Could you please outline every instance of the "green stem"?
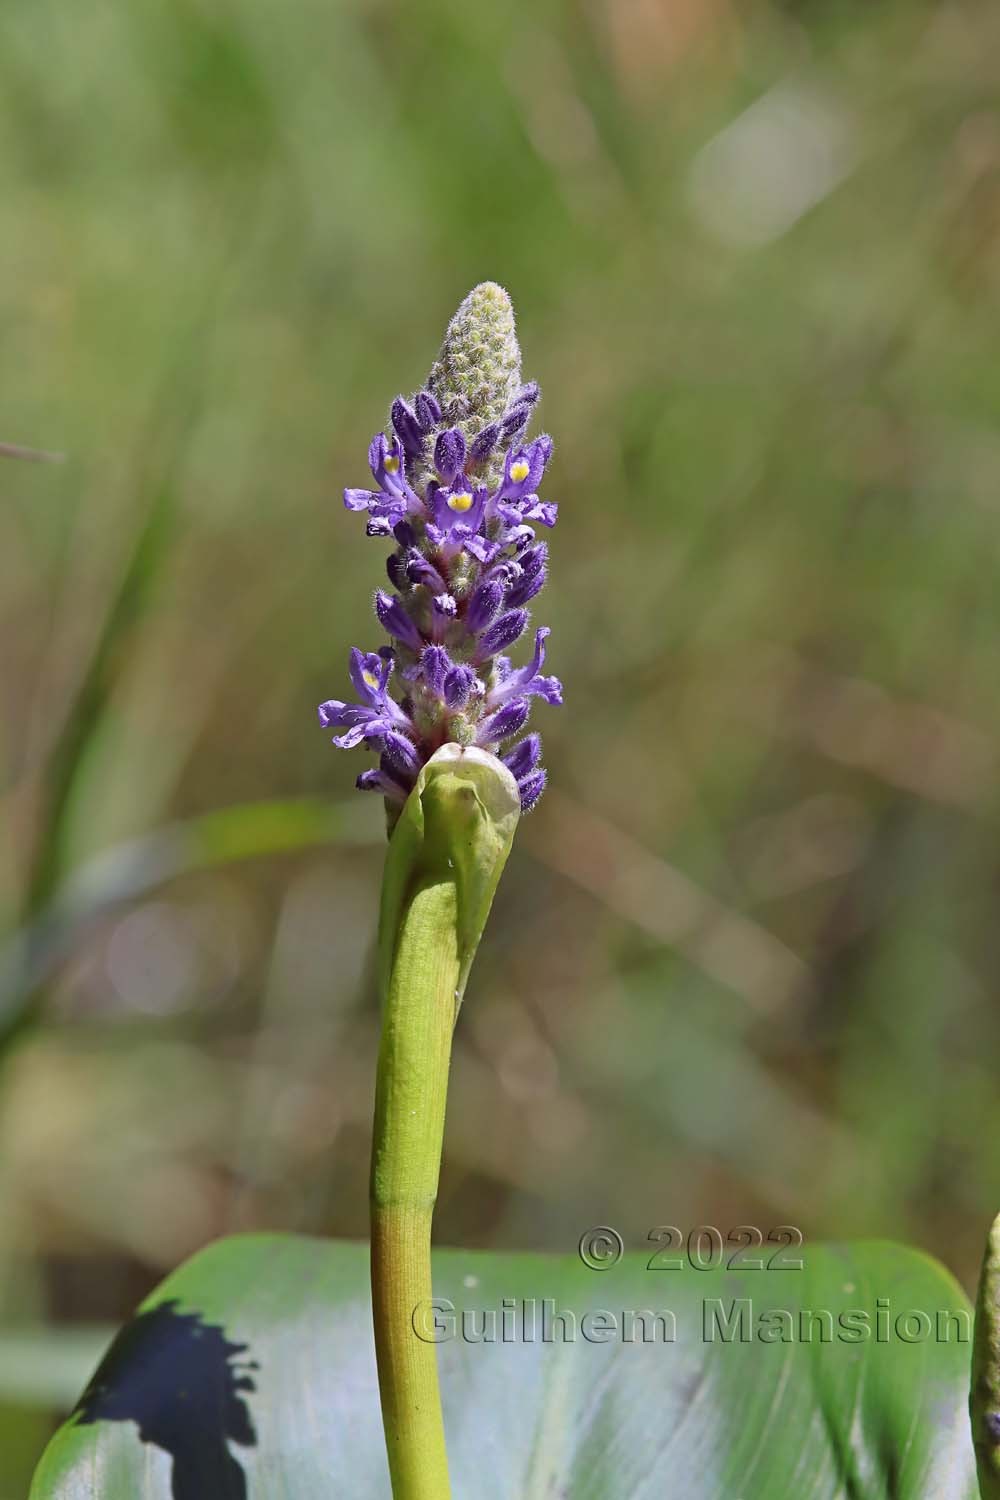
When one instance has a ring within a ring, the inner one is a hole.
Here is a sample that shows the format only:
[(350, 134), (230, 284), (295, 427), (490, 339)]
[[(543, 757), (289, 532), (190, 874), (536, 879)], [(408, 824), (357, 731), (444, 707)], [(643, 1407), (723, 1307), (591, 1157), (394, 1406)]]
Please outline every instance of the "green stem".
[(449, 1500), (450, 1490), (435, 1345), (417, 1335), (414, 1316), (432, 1300), (431, 1227), (440, 1169), (452, 1035), (467, 976), (513, 836), (519, 811), (516, 785), (506, 768), (485, 752), (446, 745), (425, 766), (390, 841), (383, 885), (379, 946), (383, 1023), (377, 1075), (371, 1180), (371, 1267), (374, 1333), (386, 1445), (394, 1500)]
[(413, 1310), (432, 1298), (430, 1245), (432, 1216), (437, 1190), (459, 966), (454, 883), (422, 881), (407, 911), (399, 938), (384, 1018), (377, 1081), (371, 1191), (373, 1312), (384, 1427), (394, 1495), (409, 1500), (446, 1500), (450, 1493), (435, 1346), (415, 1336), (412, 1325)]

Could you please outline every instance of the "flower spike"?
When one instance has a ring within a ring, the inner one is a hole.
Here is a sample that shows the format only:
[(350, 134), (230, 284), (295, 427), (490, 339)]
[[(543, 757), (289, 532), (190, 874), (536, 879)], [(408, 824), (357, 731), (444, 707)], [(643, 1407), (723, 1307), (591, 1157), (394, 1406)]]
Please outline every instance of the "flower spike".
[[(351, 652), (349, 671), (357, 702), (327, 701), (319, 710), (322, 725), (340, 730), (333, 743), (343, 749), (363, 744), (379, 753), (379, 767), (360, 774), (357, 786), (382, 793), (394, 818), (427, 762), (447, 742), (499, 751), (526, 726), (533, 696), (558, 705), (563, 693), (558, 678), (541, 675), (548, 627), (536, 628), (534, 654), (525, 666), (515, 667), (503, 653), (516, 643), (530, 624), (527, 606), (541, 591), (548, 574), (548, 544), (536, 539), (534, 522), (550, 528), (556, 521), (556, 504), (540, 500), (538, 490), (552, 454), (552, 438), (524, 436), (540, 395), (536, 382), (523, 383), (511, 299), (496, 283), (482, 283), (467, 296), (453, 318), (424, 390), (392, 402), (389, 429), (373, 438), (368, 455), (374, 489), (345, 488), (344, 507), (364, 514), (367, 534), (395, 542), (385, 567), (394, 592), (375, 591), (375, 613), (394, 643), (376, 653)], [(536, 803), (546, 783), (539, 735), (531, 734), (503, 752), (526, 812)], [(398, 702), (387, 689), (394, 668), (403, 688)]]

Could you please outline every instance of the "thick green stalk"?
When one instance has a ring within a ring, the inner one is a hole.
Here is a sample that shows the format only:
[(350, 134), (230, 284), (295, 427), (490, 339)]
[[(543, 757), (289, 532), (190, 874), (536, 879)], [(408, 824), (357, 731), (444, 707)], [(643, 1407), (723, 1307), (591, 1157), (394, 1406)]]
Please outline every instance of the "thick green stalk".
[(392, 835), (386, 862), (380, 920), (379, 958), (383, 1021), (377, 1080), (371, 1180), (371, 1261), (374, 1331), (386, 1445), (395, 1500), (448, 1500), (450, 1491), (435, 1347), (414, 1332), (414, 1314), (432, 1298), (430, 1239), (440, 1166), (452, 1032), (471, 964), (520, 815), (517, 788), (507, 768), (487, 753), (447, 744), (426, 765)]
[(430, 1251), (431, 1224), (438, 1183), (458, 973), (455, 889), (450, 881), (423, 880), (406, 909), (386, 1003), (378, 1071), (372, 1175), (371, 1263), (374, 1323), (385, 1433), (394, 1495), (413, 1500), (444, 1500), (450, 1493), (434, 1344), (415, 1338), (411, 1321), (414, 1309), (432, 1297)]

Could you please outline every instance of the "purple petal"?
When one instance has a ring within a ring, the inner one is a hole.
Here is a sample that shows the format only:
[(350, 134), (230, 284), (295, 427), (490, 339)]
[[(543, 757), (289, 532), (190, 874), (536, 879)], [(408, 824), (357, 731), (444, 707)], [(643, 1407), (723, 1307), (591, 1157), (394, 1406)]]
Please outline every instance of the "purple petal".
[(397, 731), (391, 730), (381, 736), (384, 754), (392, 764), (405, 772), (415, 774), (419, 771), (421, 762), (417, 750), (410, 739)]
[(423, 651), (420, 664), (422, 677), (429, 691), (439, 698), (444, 697), (444, 686), (447, 675), (452, 668), (452, 663), (447, 651), (442, 646), (430, 645)]
[(424, 642), (412, 620), (406, 612), (400, 599), (389, 595), (381, 590), (377, 590), (375, 596), (375, 612), (383, 627), (389, 634), (414, 650), (418, 651), (422, 649)]
[(385, 459), (389, 452), (389, 443), (383, 432), (379, 432), (373, 438), (369, 446), (368, 455), (369, 466), (374, 476), (378, 479), (380, 472), (383, 468)]
[(540, 434), (529, 446), (528, 452), (531, 469), (531, 490), (537, 489), (553, 451), (553, 441), (549, 434)]
[(547, 773), (541, 769), (531, 773), (518, 783), (522, 812), (527, 813), (536, 805), (545, 788), (547, 781)]
[(535, 540), (535, 533), (531, 526), (518, 524), (508, 529), (504, 536), (504, 545), (514, 545), (519, 555)]
[(526, 427), (531, 415), (531, 406), (524, 403), (516, 403), (507, 410), (501, 422), (501, 428), (503, 433), (508, 439), (517, 440), (523, 432)]
[(425, 434), (429, 433), (435, 425), (441, 421), (442, 414), (440, 406), (436, 399), (430, 392), (420, 391), (415, 400), (416, 418), (421, 431)]
[(545, 643), (550, 633), (549, 627), (539, 627), (536, 632), (533, 656), (525, 667), (502, 673), (497, 671), (498, 664), (494, 664), (494, 685), (489, 697), (490, 706), (498, 705), (516, 694), (539, 695), (550, 703), (557, 705), (562, 703), (562, 689), (558, 678), (539, 676), (540, 668), (544, 663), (546, 651)]
[(530, 709), (526, 699), (515, 698), (480, 722), (476, 738), (480, 744), (496, 743), (518, 733), (528, 720)]
[(536, 768), (541, 755), (541, 737), (536, 732), (522, 740), (502, 757), (503, 762), (510, 770), (516, 780), (520, 781)]
[(328, 700), (318, 706), (318, 715), (320, 726), (324, 728), (342, 727), (347, 724), (355, 722), (358, 710), (356, 705), (346, 703), (340, 700)]
[(439, 434), (435, 447), (434, 464), (440, 477), (450, 485), (463, 469), (466, 457), (466, 441), (460, 429), (449, 429)]
[(532, 658), (522, 671), (523, 680), (527, 681), (538, 674), (545, 661), (546, 651), (546, 642), (551, 632), (551, 627), (543, 626), (536, 629)]
[(500, 425), (495, 422), (482, 429), (472, 441), (470, 451), (470, 457), (474, 466), (482, 463), (491, 454), (499, 439), (500, 433)]
[(531, 576), (546, 569), (548, 564), (549, 548), (547, 543), (543, 541), (525, 549), (520, 553), (519, 560), (523, 571), (526, 576)]
[(415, 414), (403, 397), (398, 397), (392, 402), (391, 413), (391, 421), (407, 455), (413, 457), (418, 457), (422, 453), (424, 445), (424, 436)]
[(537, 496), (531, 496), (521, 512), (522, 520), (527, 521), (538, 521), (550, 529), (556, 524), (558, 513), (558, 504), (554, 502), (545, 502), (539, 501)]
[(516, 609), (503, 614), (480, 638), (478, 649), (481, 657), (492, 656), (513, 644), (523, 634), (528, 622), (528, 611), (521, 609)]
[(453, 531), (460, 529), (462, 533), (473, 533), (478, 530), (484, 515), (488, 494), (484, 487), (477, 488), (458, 478), (450, 489), (438, 488), (428, 496), (436, 524), (446, 536)]
[(532, 575), (524, 576), (509, 589), (505, 601), (508, 605), (517, 606), (522, 606), (526, 604), (538, 594), (544, 586), (547, 578), (547, 570), (543, 567)]
[(563, 702), (563, 693), (561, 680), (554, 676), (536, 676), (528, 685), (526, 690), (530, 693), (538, 696), (553, 706), (560, 706)]
[(465, 618), (465, 624), (470, 633), (477, 634), (488, 626), (496, 617), (503, 603), (504, 593), (504, 583), (501, 578), (490, 575), (480, 581), (470, 597)]
[(405, 564), (405, 571), (407, 579), (414, 584), (421, 584), (429, 588), (436, 593), (443, 593), (446, 589), (446, 583), (439, 571), (417, 550), (413, 549), (408, 555)]
[(349, 655), (348, 673), (356, 694), (363, 704), (370, 708), (376, 707), (384, 693), (385, 679), (383, 674), (386, 664), (375, 653), (364, 653), (356, 648), (352, 648)]
[(443, 696), (448, 708), (455, 710), (465, 707), (476, 679), (476, 674), (470, 666), (464, 664), (456, 666), (450, 670), (445, 678), (443, 686)]
[(495, 557), (500, 549), (497, 543), (473, 534), (463, 537), (462, 543), (463, 549), (484, 565), (488, 565)]
[(369, 737), (377, 722), (373, 714), (366, 721), (358, 723), (352, 726), (343, 734), (332, 738), (333, 745), (340, 749), (353, 749)]
[(359, 511), (368, 510), (380, 497), (378, 493), (363, 488), (345, 488), (343, 492), (344, 507), (350, 511)]

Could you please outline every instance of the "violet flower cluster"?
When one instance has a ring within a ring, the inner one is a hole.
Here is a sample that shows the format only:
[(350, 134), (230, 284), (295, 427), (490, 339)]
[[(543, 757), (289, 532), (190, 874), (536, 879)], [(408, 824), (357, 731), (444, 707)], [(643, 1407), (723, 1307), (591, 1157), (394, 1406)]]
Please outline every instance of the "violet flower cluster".
[(400, 397), (391, 405), (391, 437), (379, 432), (368, 449), (373, 488), (344, 490), (345, 507), (366, 516), (367, 535), (396, 543), (386, 562), (390, 588), (375, 591), (374, 612), (393, 643), (374, 652), (350, 651), (349, 670), (355, 701), (328, 700), (318, 708), (321, 725), (338, 730), (332, 742), (342, 749), (362, 744), (379, 753), (378, 766), (359, 775), (357, 787), (382, 792), (391, 818), (408, 795), (423, 764), (445, 742), (480, 746), (498, 755), (517, 780), (523, 811), (534, 806), (546, 785), (538, 733), (517, 738), (526, 726), (533, 697), (558, 705), (563, 698), (558, 678), (543, 674), (549, 628), (536, 627), (529, 661), (518, 668), (506, 654), (529, 630), (529, 606), (548, 576), (548, 546), (535, 529), (555, 525), (557, 505), (539, 499), (539, 486), (553, 447), (547, 434), (528, 441), (525, 433), (540, 393), (536, 384), (523, 384), (510, 299), (500, 286), (487, 282), (470, 293), (456, 313), (426, 386), (410, 403)]

